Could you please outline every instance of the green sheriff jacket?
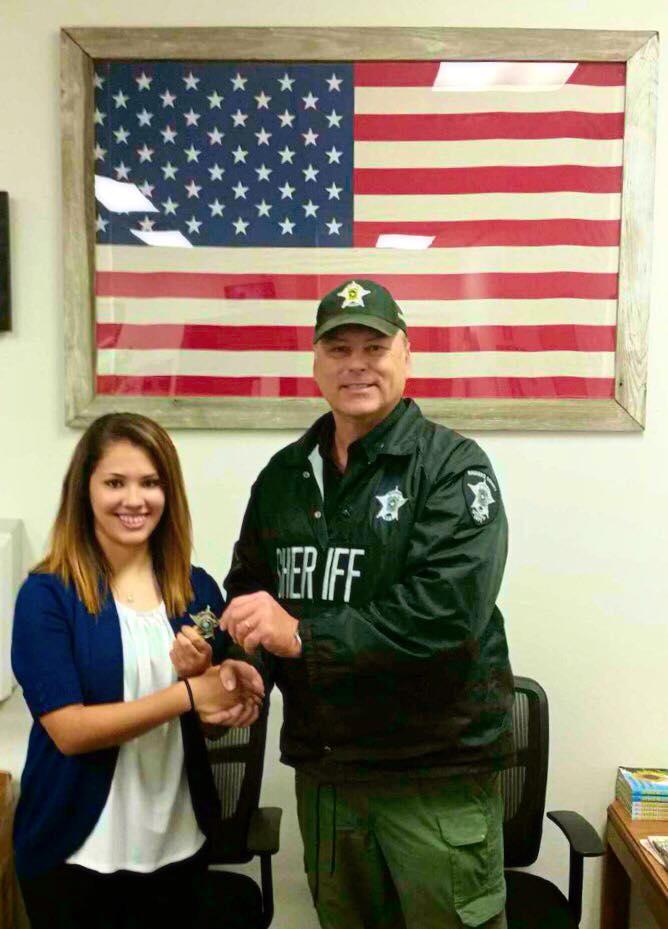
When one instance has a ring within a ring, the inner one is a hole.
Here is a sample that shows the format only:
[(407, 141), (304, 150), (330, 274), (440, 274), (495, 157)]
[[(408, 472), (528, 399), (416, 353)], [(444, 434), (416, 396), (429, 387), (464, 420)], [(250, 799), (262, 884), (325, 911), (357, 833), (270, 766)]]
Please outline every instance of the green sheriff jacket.
[(322, 417), (299, 440), (275, 454), (255, 482), (225, 586), (229, 597), (264, 589), (299, 621), (304, 653), (300, 659), (271, 659), (270, 671), (283, 694), (282, 761), (326, 774), (333, 780), (391, 770), (439, 773), (471, 772), (500, 767), (510, 759), (510, 719), (513, 689), (503, 619), (495, 604), (507, 554), (507, 523), (498, 484), (487, 457), (475, 442), (425, 419), (414, 402), (404, 399), (382, 424), (350, 447), (347, 471), (335, 488), (323, 491), (323, 437), (332, 436), (332, 414)]

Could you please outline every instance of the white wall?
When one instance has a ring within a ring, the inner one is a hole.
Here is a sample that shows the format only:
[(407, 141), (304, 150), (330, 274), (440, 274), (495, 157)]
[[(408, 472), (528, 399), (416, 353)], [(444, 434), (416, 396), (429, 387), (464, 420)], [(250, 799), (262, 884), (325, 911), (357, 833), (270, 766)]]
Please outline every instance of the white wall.
[[(654, 287), (650, 339), (648, 423), (645, 435), (499, 434), (478, 436), (496, 464), (511, 522), (511, 551), (502, 596), (515, 672), (539, 678), (551, 696), (552, 730), (548, 808), (578, 808), (602, 830), (618, 763), (668, 765), (668, 736), (665, 710), (668, 580), (667, 407), (668, 367), (665, 362), (668, 325), (663, 306), (668, 288), (666, 190), (668, 183), (665, 104), (661, 100), (657, 184)], [(0, 184), (11, 196), (14, 331), (0, 336), (0, 517), (22, 518), (26, 528), (26, 564), (42, 552), (66, 463), (78, 435), (64, 426), (62, 277), (60, 263), (60, 168), (58, 130), (58, 28), (67, 25), (412, 25), (569, 28), (667, 29), (668, 7), (662, 0), (541, 0), (535, 3), (483, 0), (475, 4), (430, 0), (376, 3), (371, 0), (313, 0), (308, 4), (254, 0), (238, 5), (202, 0), (185, 5), (179, 0), (100, 0), (96, 3), (67, 0), (1, 0), (0, 11)], [(293, 437), (289, 433), (181, 432), (174, 434), (184, 465), (196, 529), (197, 559), (219, 577), (225, 573), (252, 477), (275, 449)], [(289, 772), (277, 763), (274, 752), (269, 758), (264, 799), (287, 808), (282, 852), (277, 863), (277, 927), (315, 926), (307, 901), (294, 822)], [(548, 822), (537, 870), (566, 887), (567, 847)], [(585, 885), (585, 929), (598, 926), (599, 864), (588, 864)], [(668, 89), (665, 54), (661, 64), (661, 91)]]

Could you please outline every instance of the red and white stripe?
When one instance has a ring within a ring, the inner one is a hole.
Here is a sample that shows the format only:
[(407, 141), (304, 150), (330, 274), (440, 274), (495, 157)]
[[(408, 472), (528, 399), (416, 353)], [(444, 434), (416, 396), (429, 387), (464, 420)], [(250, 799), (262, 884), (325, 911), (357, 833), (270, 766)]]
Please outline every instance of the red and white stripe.
[[(455, 93), (433, 87), (439, 63), (377, 62), (355, 65), (354, 244), (353, 249), (165, 248), (97, 246), (97, 386), (100, 392), (164, 396), (317, 396), (310, 373), (312, 328), (318, 298), (347, 277), (372, 278), (386, 285), (404, 309), (413, 351), (413, 373), (408, 392), (415, 397), (611, 397), (613, 393), (625, 71), (623, 64), (579, 64), (566, 85), (549, 90), (500, 87)], [(432, 246), (414, 250), (376, 247), (380, 236), (427, 236)]]

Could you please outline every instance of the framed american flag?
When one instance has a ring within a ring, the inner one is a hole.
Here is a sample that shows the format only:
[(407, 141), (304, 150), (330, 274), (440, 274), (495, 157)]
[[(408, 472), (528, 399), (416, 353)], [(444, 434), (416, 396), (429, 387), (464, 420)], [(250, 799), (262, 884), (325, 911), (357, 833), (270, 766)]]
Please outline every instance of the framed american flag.
[(71, 29), (62, 30), (62, 148), (68, 424), (80, 427), (110, 409), (137, 409), (174, 428), (295, 428), (307, 426), (324, 407), (311, 376), (312, 327), (319, 298), (346, 278), (375, 279), (389, 288), (405, 312), (414, 365), (407, 389), (427, 415), (462, 429), (628, 430), (644, 429), (654, 170), (658, 37), (652, 32), (370, 28)]

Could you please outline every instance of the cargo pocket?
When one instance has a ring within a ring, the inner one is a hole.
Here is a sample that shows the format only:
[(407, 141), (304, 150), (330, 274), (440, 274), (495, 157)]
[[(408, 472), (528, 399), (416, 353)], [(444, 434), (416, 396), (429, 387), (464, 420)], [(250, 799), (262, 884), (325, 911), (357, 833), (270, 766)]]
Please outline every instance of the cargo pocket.
[(442, 837), (449, 847), (452, 871), (453, 902), (458, 915), (465, 926), (476, 927), (498, 914), (505, 906), (505, 883), (499, 851), (500, 837), (495, 835), (496, 829), (490, 829), (490, 824), (483, 808), (478, 800), (472, 798), (449, 817), (439, 816), (439, 825)]

